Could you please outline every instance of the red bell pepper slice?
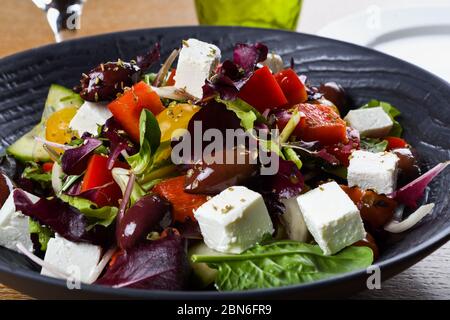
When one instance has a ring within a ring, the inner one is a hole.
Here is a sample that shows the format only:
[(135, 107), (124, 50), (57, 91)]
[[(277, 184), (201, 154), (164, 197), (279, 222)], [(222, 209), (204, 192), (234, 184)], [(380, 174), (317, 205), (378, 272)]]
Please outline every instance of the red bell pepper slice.
[(54, 162), (46, 162), (42, 164), (42, 170), (45, 172), (51, 172), (53, 168)]
[(401, 148), (406, 148), (408, 144), (404, 139), (397, 137), (391, 136), (383, 138), (388, 142), (387, 150), (391, 150)]
[(281, 88), (284, 94), (287, 99), (290, 106), (300, 103), (305, 102), (308, 98), (305, 85), (303, 84), (294, 70), (289, 68), (281, 71), (274, 76), (277, 82)]
[(195, 210), (208, 200), (206, 195), (192, 194), (187, 193), (184, 191), (185, 181), (185, 176), (179, 176), (162, 181), (153, 188), (152, 191), (172, 203), (172, 213), (174, 221), (185, 222), (189, 218), (196, 222), (193, 212)]
[[(86, 172), (82, 181), (81, 192), (87, 191), (96, 188), (106, 186), (99, 191), (99, 192), (95, 194), (93, 201), (95, 203), (100, 207), (107, 206), (118, 206), (118, 200), (122, 198), (122, 193), (120, 187), (115, 182), (112, 176), (111, 170), (108, 170), (107, 166), (108, 158), (102, 155), (95, 154), (90, 158)], [(128, 168), (128, 165), (116, 160), (115, 167)]]
[(133, 86), (130, 90), (125, 91), (123, 95), (119, 97), (108, 105), (108, 107), (116, 120), (121, 124), (124, 129), (135, 142), (139, 142), (139, 121), (141, 112), (144, 108), (150, 110), (155, 116), (165, 109), (158, 95), (145, 82), (141, 81)]
[(273, 108), (286, 106), (288, 102), (280, 86), (275, 79), (267, 65), (262, 68), (254, 72), (254, 73), (240, 91), (238, 97), (240, 98), (261, 112), (263, 112), (268, 108)]

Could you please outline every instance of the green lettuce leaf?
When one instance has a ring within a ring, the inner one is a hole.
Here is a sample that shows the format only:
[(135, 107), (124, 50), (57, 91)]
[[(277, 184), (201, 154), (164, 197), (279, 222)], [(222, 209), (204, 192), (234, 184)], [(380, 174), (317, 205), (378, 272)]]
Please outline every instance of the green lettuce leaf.
[(258, 245), (238, 255), (192, 255), (191, 260), (195, 263), (206, 263), (211, 267), (218, 270), (215, 282), (218, 289), (222, 291), (255, 289), (260, 288), (270, 288), (310, 282), (331, 277), (340, 274), (366, 268), (373, 263), (373, 254), (371, 249), (367, 247), (349, 247), (332, 256), (325, 256), (317, 245), (313, 245), (292, 241), (280, 241), (264, 245)]
[(102, 225), (107, 228), (115, 219), (118, 212), (118, 208), (114, 207), (106, 206), (98, 208), (96, 204), (86, 199), (79, 197), (75, 197), (62, 194), (58, 196), (59, 198), (70, 205), (76, 208), (89, 219), (89, 229), (96, 225)]
[(374, 99), (371, 99), (367, 104), (362, 106), (361, 109), (368, 108), (378, 107), (382, 107), (385, 112), (389, 115), (393, 122), (394, 123), (392, 128), (390, 132), (389, 131), (389, 136), (393, 136), (400, 137), (402, 133), (403, 130), (400, 124), (395, 118), (399, 116), (401, 114), (399, 110), (390, 104), (386, 102), (379, 101)]
[(383, 152), (387, 149), (388, 143), (388, 141), (380, 139), (374, 138), (362, 138), (360, 141), (360, 149), (376, 153), (377, 152)]
[(38, 240), (40, 244), (41, 248), (39, 248), (43, 251), (47, 251), (47, 245), (50, 238), (54, 236), (54, 232), (50, 229), (41, 225), (40, 224), (40, 223), (32, 219), (29, 219), (29, 230), (30, 234), (37, 234), (38, 236)]
[(44, 172), (42, 168), (37, 163), (33, 162), (28, 162), (22, 174), (22, 177), (36, 182), (40, 184), (43, 189), (51, 188), (51, 172)]
[(217, 101), (224, 104), (228, 110), (233, 111), (236, 115), (241, 121), (241, 126), (246, 130), (253, 129), (255, 120), (258, 120), (260, 122), (265, 123), (266, 119), (254, 108), (250, 105), (244, 101), (238, 98), (234, 100), (223, 100), (217, 97), (216, 100)]
[(140, 116), (140, 148), (139, 152), (134, 155), (127, 158), (127, 161), (136, 175), (143, 173), (151, 163), (152, 159), (152, 156), (156, 151), (160, 143), (161, 133), (158, 122), (152, 113), (148, 109), (143, 109)]

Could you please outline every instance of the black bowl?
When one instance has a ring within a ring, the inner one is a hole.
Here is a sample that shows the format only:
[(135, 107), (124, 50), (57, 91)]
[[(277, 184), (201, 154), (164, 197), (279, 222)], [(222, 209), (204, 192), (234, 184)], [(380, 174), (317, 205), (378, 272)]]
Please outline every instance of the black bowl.
[[(402, 111), (401, 121), (407, 141), (416, 148), (427, 168), (450, 158), (450, 87), (448, 83), (417, 67), (387, 55), (354, 45), (309, 35), (272, 30), (230, 27), (178, 27), (132, 31), (96, 36), (38, 48), (14, 55), (0, 60), (0, 136), (1, 150), (31, 128), (39, 120), (49, 85), (55, 82), (70, 87), (77, 83), (82, 73), (102, 62), (119, 58), (130, 59), (148, 50), (155, 41), (160, 41), (162, 48), (162, 56), (166, 57), (173, 48), (178, 47), (183, 39), (196, 38), (214, 43), (221, 48), (225, 56), (230, 56), (234, 42), (264, 42), (274, 51), (281, 54), (286, 62), (294, 58), (296, 71), (306, 74), (313, 85), (333, 80), (341, 84), (351, 96), (353, 106), (359, 106), (374, 98), (390, 102)], [(128, 289), (116, 289), (94, 285), (83, 285), (81, 290), (68, 290), (64, 281), (40, 276), (35, 266), (24, 257), (6, 249), (0, 248), (0, 282), (37, 298), (139, 298), (158, 299), (169, 298), (178, 299), (213, 298), (311, 298), (344, 297), (365, 287), (368, 274), (364, 270), (312, 283), (273, 289), (238, 292), (171, 292)], [(395, 239), (391, 246), (384, 250), (376, 264), (381, 268), (381, 277), (385, 280), (411, 266), (432, 252), (450, 239), (450, 217), (449, 190), (450, 172), (446, 171), (436, 178), (431, 185), (427, 200), (437, 203), (434, 212), (416, 228)]]

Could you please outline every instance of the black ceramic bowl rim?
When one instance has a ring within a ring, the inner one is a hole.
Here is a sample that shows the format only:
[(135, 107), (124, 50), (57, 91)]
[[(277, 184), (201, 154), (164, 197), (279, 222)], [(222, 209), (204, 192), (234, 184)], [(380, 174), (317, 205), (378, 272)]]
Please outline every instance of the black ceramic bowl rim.
[[(113, 288), (106, 286), (81, 284), (81, 290), (100, 295), (105, 295), (111, 298), (115, 296), (120, 298), (124, 297), (142, 299), (175, 299), (179, 300), (190, 299), (261, 299), (274, 296), (288, 298), (290, 294), (294, 294), (299, 291), (305, 292), (315, 289), (327, 288), (331, 285), (344, 284), (351, 280), (364, 279), (369, 276), (367, 270), (360, 270), (309, 283), (274, 288), (224, 292), (214, 291), (178, 291), (148, 290), (124, 288)], [(402, 271), (425, 257), (450, 240), (450, 227), (447, 227), (414, 248), (373, 265), (380, 268), (383, 281)], [(215, 27), (205, 26), (198, 27), (192, 26), (179, 26), (175, 27), (153, 28), (131, 30), (84, 37), (67, 41), (60, 44), (51, 44), (31, 49), (1, 58), (0, 63), (6, 63), (23, 56), (27, 56), (39, 51), (71, 43), (92, 41), (99, 38), (103, 39), (126, 36), (138, 32), (152, 31), (161, 32), (165, 30), (187, 28), (212, 28), (225, 28), (230, 30), (253, 29), (263, 33), (266, 29), (222, 26)], [(0, 273), (15, 275), (25, 280), (29, 280), (38, 283), (43, 283), (61, 288), (67, 288), (66, 281), (40, 275), (38, 272), (27, 270), (14, 270), (6, 265), (0, 263)], [(429, 72), (407, 62), (380, 52), (375, 53), (380, 56), (395, 60), (413, 69), (419, 69), (422, 73), (426, 73), (428, 78), (446, 84), (444, 80)], [(360, 51), (364, 50), (374, 55), (374, 50), (349, 43), (326, 38), (328, 42), (339, 43), (348, 47), (357, 47)], [(296, 34), (295, 32), (267, 29), (267, 31), (283, 34), (289, 33)], [(312, 35), (303, 35), (312, 38), (325, 38)]]

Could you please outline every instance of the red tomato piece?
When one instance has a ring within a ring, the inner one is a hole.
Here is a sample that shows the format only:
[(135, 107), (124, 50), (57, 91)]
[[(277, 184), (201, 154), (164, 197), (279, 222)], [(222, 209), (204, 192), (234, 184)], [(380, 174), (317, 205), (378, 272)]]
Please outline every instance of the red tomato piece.
[(328, 106), (317, 104), (312, 104), (304, 103), (298, 105), (298, 110), (304, 114), (304, 121), (300, 121), (299, 125), (294, 133), (301, 139), (305, 141), (318, 141), (323, 145), (330, 145), (338, 143), (347, 143), (348, 141), (345, 121), (341, 119), (339, 115)]
[(279, 72), (274, 76), (277, 82), (281, 88), (284, 94), (287, 99), (290, 106), (300, 103), (305, 102), (308, 98), (305, 86), (300, 80), (298, 76), (293, 69), (289, 68)]
[(141, 111), (145, 108), (152, 112), (155, 116), (165, 109), (158, 95), (145, 82), (141, 81), (133, 86), (130, 90), (125, 91), (123, 95), (119, 97), (108, 105), (108, 107), (114, 117), (135, 142), (139, 142), (139, 122)]
[(42, 164), (42, 168), (44, 172), (51, 172), (53, 168), (54, 162), (47, 162)]
[(254, 73), (240, 91), (238, 97), (251, 105), (259, 111), (262, 112), (268, 108), (273, 108), (286, 106), (288, 102), (280, 86), (275, 79), (270, 70), (266, 65), (264, 67), (255, 71)]
[(387, 150), (391, 150), (401, 148), (406, 148), (408, 144), (407, 143), (404, 139), (397, 137), (391, 136), (383, 138), (388, 142)]
[(172, 203), (172, 212), (174, 221), (184, 222), (185, 220), (189, 218), (195, 221), (193, 211), (207, 201), (207, 195), (191, 194), (184, 192), (185, 176), (180, 176), (168, 179), (161, 182), (154, 187), (152, 191)]

